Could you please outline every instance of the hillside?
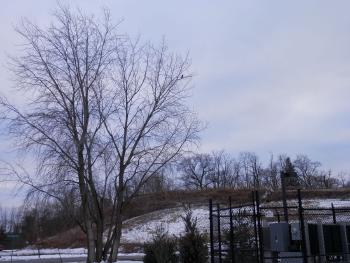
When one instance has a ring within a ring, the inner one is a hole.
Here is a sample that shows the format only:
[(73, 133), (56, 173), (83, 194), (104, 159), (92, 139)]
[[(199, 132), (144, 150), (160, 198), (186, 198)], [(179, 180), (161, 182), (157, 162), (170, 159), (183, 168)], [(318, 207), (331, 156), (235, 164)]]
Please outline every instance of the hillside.
[[(211, 197), (215, 202), (226, 203), (230, 195), (234, 204), (243, 204), (251, 201), (251, 191), (241, 190), (217, 190), (213, 189), (201, 191), (176, 191), (145, 195), (138, 197), (129, 205), (124, 223), (122, 243), (124, 243), (124, 250), (133, 250), (134, 245), (139, 245), (150, 240), (152, 235), (158, 228), (162, 228), (171, 235), (179, 236), (183, 231), (184, 227), (181, 218), (184, 213), (184, 204), (192, 204), (194, 217), (198, 217), (198, 224), (201, 231), (208, 232), (208, 201)], [(335, 190), (309, 190), (302, 193), (307, 205), (321, 207), (329, 207), (332, 202), (336, 206), (350, 206), (350, 189)], [(77, 227), (63, 233), (58, 234), (43, 241), (42, 245), (45, 247), (82, 247), (85, 243), (83, 234)], [(262, 201), (268, 203), (281, 201), (281, 195), (278, 191), (277, 193), (261, 193)], [(295, 202), (296, 196), (295, 191), (289, 191), (288, 196), (291, 203)]]
[[(183, 206), (183, 204), (190, 204), (206, 206), (208, 205), (209, 199), (213, 199), (214, 202), (227, 203), (230, 196), (231, 196), (233, 204), (241, 204), (251, 202), (252, 198), (252, 190), (221, 189), (207, 189), (203, 190), (196, 190), (188, 191), (184, 190), (180, 191), (175, 191), (163, 192), (138, 196), (128, 207), (125, 220), (147, 213), (164, 209), (179, 207)], [(323, 199), (327, 198), (344, 199), (350, 198), (350, 189), (327, 189), (321, 190), (319, 189), (315, 190), (309, 189), (302, 192), (303, 198), (312, 199), (316, 199), (318, 198)], [(261, 197), (262, 201), (276, 201), (281, 200), (281, 192), (271, 192), (261, 191)], [(293, 199), (297, 198), (296, 191), (288, 191), (287, 195), (289, 199)]]

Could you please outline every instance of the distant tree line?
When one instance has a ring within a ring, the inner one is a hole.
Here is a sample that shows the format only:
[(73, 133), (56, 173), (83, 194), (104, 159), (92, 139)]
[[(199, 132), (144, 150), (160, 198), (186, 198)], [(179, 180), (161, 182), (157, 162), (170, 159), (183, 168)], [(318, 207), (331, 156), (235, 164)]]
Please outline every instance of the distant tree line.
[(210, 153), (196, 153), (183, 158), (177, 165), (177, 170), (180, 174), (180, 186), (189, 189), (223, 188), (242, 189), (265, 189), (273, 191), (280, 189), (281, 185), (281, 175), (288, 167), (286, 166), (291, 166), (295, 173), (295, 177), (293, 181), (294, 186), (307, 189), (312, 188), (329, 188), (346, 187), (350, 184), (348, 175), (344, 172), (335, 174), (330, 170), (323, 169), (320, 162), (312, 160), (305, 154), (299, 154), (292, 161), (287, 155), (280, 155), (276, 157), (271, 153), (269, 161), (264, 165), (256, 153), (250, 152), (242, 152), (236, 157), (224, 151), (219, 151)]
[[(0, 207), (0, 233), (13, 232), (18, 232), (19, 228), (20, 222), (18, 215), (18, 213), (19, 209), (15, 208), (7, 209)], [(1, 233), (0, 235), (1, 237)]]
[(305, 154), (298, 154), (294, 159), (284, 154), (278, 155), (270, 154), (268, 161), (263, 162), (255, 152), (241, 152), (236, 156), (222, 150), (208, 153), (194, 153), (178, 158), (177, 162), (171, 165), (165, 167), (144, 184), (140, 190), (140, 194), (147, 194), (175, 190), (227, 189), (263, 189), (271, 191), (275, 191), (281, 189), (281, 173), (291, 173), (293, 178), (288, 178), (287, 184), (296, 188), (309, 189), (325, 189), (350, 187), (350, 174), (343, 171), (336, 173), (329, 169), (323, 168), (321, 162), (313, 160)]
[[(336, 174), (329, 170), (323, 169), (321, 163), (310, 159), (307, 155), (301, 154), (292, 159), (285, 155), (274, 156), (272, 153), (267, 163), (263, 163), (256, 153), (248, 152), (243, 152), (235, 156), (224, 151), (218, 151), (209, 153), (196, 153), (178, 158), (176, 162), (163, 168), (145, 183), (140, 190), (138, 194), (154, 194), (167, 191), (178, 190), (233, 189), (262, 189), (270, 191), (278, 191), (281, 187), (281, 173), (289, 174), (288, 184), (298, 188), (311, 189), (324, 189), (348, 187), (350, 183), (348, 174), (344, 172)], [(0, 209), (0, 243), (6, 239), (6, 233), (19, 233), (24, 242), (31, 244), (40, 244), (41, 240), (67, 230), (84, 222), (79, 205), (70, 191), (62, 192), (65, 197), (64, 203), (48, 199), (37, 199), (29, 193), (25, 207), (15, 209)], [(104, 202), (107, 209), (112, 207), (111, 201), (107, 196)], [(127, 195), (129, 190), (125, 189)], [(130, 187), (133, 187), (131, 182)]]
[[(15, 248), (22, 247), (29, 244), (33, 244), (40, 245), (41, 241), (48, 237), (54, 236), (58, 233), (68, 230), (78, 225), (76, 220), (71, 215), (71, 211), (62, 207), (58, 202), (54, 201), (46, 202), (42, 200), (29, 203), (18, 208), (6, 209), (0, 207), (0, 244), (5, 246), (7, 248)], [(15, 243), (9, 244), (7, 236), (10, 234), (18, 236)], [(80, 210), (75, 209), (77, 213)], [(10, 245), (16, 247), (9, 247)]]

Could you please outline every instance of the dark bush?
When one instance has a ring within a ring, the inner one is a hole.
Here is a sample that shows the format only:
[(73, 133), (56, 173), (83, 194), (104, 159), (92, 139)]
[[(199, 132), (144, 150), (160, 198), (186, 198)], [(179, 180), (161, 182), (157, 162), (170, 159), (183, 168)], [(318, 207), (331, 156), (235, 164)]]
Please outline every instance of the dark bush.
[(178, 262), (176, 254), (176, 240), (173, 238), (169, 237), (167, 233), (166, 233), (162, 230), (158, 230), (155, 234), (151, 243), (145, 244), (144, 249), (144, 254), (145, 252), (144, 260), (143, 258), (144, 263), (174, 263)]
[(181, 262), (186, 263), (202, 263), (207, 262), (208, 256), (208, 252), (207, 241), (205, 235), (199, 233), (197, 226), (197, 218), (193, 218), (192, 211), (189, 209), (187, 209), (185, 216), (182, 218), (185, 224), (185, 235), (180, 238), (179, 247), (180, 256)]

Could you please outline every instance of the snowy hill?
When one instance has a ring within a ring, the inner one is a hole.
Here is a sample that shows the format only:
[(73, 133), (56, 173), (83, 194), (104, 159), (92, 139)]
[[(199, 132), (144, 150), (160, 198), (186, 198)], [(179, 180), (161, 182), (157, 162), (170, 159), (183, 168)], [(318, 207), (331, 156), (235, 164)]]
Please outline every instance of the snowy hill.
[[(185, 215), (185, 208), (175, 208), (171, 209), (167, 209), (150, 213), (137, 217), (127, 220), (124, 224), (122, 243), (144, 243), (149, 241), (152, 239), (152, 235), (160, 228), (161, 228), (171, 236), (179, 237), (185, 230), (183, 221), (181, 217)], [(205, 233), (209, 231), (209, 215), (208, 208), (203, 206), (192, 208), (193, 216), (195, 218), (197, 218), (197, 225), (200, 231)]]
[[(141, 244), (151, 241), (154, 233), (160, 228), (164, 229), (171, 236), (180, 237), (184, 232), (184, 224), (181, 216), (185, 215), (186, 210), (182, 207), (178, 207), (176, 208), (160, 210), (132, 218), (124, 222), (122, 242), (124, 245), (129, 244)], [(330, 199), (307, 199), (303, 200), (304, 207), (311, 207), (330, 208), (332, 204), (336, 207), (350, 207), (350, 198), (344, 199), (328, 198)], [(43, 249), (40, 253), (42, 258), (86, 257), (86, 249), (56, 249)], [(209, 233), (209, 215), (208, 206), (198, 205), (196, 206), (192, 206), (193, 217), (197, 219), (197, 223), (199, 230), (203, 233)], [(6, 251), (0, 252), (0, 261), (9, 259), (12, 257), (16, 259), (22, 259), (38, 258), (37, 250), (29, 249), (14, 251)], [(143, 253), (130, 254), (130, 252), (140, 252), (140, 246), (135, 246), (135, 250), (124, 252), (128, 254), (121, 254), (121, 256), (142, 258)], [(282, 205), (280, 200), (261, 204), (266, 207), (271, 206), (278, 206)], [(293, 206), (297, 206), (297, 200), (289, 200), (288, 205)]]
[[(144, 243), (150, 241), (154, 233), (160, 228), (164, 229), (169, 235), (179, 237), (184, 231), (184, 224), (181, 218), (185, 213), (185, 209), (180, 207), (181, 208), (166, 209), (150, 213), (130, 219), (124, 222), (124, 227), (123, 232), (122, 243)], [(307, 200), (303, 200), (304, 207), (315, 207), (330, 208), (332, 204), (336, 207), (350, 207), (350, 200), (332, 199), (311, 199)], [(207, 206), (197, 206), (192, 208), (194, 218), (197, 218), (198, 226), (199, 230), (203, 233), (209, 233), (209, 212)], [(265, 206), (282, 205), (282, 203), (278, 201), (261, 204)], [(297, 200), (289, 200), (287, 205), (296, 206), (297, 204)]]

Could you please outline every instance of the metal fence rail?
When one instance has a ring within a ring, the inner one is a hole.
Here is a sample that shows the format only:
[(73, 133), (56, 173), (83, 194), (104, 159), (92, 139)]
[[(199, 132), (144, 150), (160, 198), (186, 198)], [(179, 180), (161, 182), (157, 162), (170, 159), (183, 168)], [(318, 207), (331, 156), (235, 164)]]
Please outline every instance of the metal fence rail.
[[(336, 207), (332, 204), (328, 207), (311, 207), (302, 198), (302, 194), (299, 190), (294, 192), (295, 198), (294, 203), (285, 207), (276, 203), (261, 205), (258, 191), (252, 192), (251, 202), (243, 205), (233, 206), (231, 198), (224, 204), (214, 203), (213, 200), (209, 200), (210, 222), (210, 263), (218, 263), (280, 263), (325, 263), (333, 261), (350, 262), (350, 207)], [(285, 232), (285, 242), (279, 232)], [(277, 233), (276, 245), (272, 233)], [(287, 244), (284, 249), (275, 246), (283, 246), (283, 241)]]

